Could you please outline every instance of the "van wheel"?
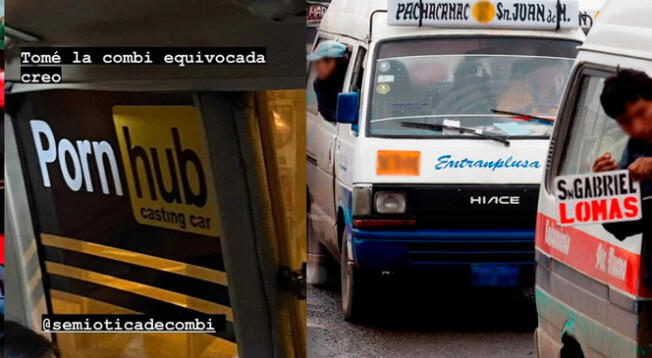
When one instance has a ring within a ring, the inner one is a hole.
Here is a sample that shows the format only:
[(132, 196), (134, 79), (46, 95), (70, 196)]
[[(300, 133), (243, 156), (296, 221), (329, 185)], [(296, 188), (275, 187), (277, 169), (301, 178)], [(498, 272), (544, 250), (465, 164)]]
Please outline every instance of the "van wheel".
[(340, 261), (341, 273), (341, 298), (343, 314), (346, 321), (355, 321), (361, 318), (364, 314), (363, 310), (367, 301), (368, 291), (368, 275), (366, 275), (358, 269), (353, 261), (349, 260), (349, 250), (347, 242), (347, 234), (342, 235), (341, 257)]

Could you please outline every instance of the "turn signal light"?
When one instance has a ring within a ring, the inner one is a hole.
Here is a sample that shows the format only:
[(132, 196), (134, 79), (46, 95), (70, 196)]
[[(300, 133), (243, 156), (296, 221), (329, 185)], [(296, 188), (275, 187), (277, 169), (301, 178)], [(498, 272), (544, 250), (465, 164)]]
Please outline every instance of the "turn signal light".
[(385, 176), (389, 175), (396, 176), (420, 176), (420, 156), (421, 152), (417, 151), (379, 150), (377, 153), (376, 174), (380, 176)]
[(370, 184), (360, 184), (353, 187), (353, 216), (366, 216), (371, 215), (372, 211), (371, 207), (372, 187)]

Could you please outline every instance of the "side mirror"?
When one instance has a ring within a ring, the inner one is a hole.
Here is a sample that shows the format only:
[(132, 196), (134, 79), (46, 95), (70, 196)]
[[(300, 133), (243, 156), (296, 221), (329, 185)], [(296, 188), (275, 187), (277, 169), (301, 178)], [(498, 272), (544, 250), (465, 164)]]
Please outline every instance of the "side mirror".
[(344, 123), (348, 124), (357, 125), (358, 121), (359, 109), (359, 92), (345, 92), (339, 94), (337, 100), (337, 104), (336, 119), (338, 123)]

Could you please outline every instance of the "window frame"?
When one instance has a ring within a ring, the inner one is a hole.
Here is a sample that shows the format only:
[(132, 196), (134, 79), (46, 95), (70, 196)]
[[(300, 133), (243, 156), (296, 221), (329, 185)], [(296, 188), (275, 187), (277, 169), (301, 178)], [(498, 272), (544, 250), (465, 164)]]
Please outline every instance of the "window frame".
[(570, 143), (569, 133), (575, 122), (580, 98), (582, 94), (581, 89), (585, 80), (594, 77), (606, 78), (617, 73), (617, 67), (584, 62), (580, 62), (576, 66), (571, 75), (564, 95), (562, 98), (562, 103), (550, 141), (544, 181), (544, 188), (547, 194), (553, 195), (553, 182), (555, 177), (559, 175), (561, 169), (561, 165), (566, 156), (566, 150)]
[[(317, 37), (314, 43), (311, 51), (313, 51), (321, 41), (332, 40), (338, 41), (346, 46), (347, 50), (346, 52), (349, 56), (349, 63), (348, 63), (344, 80), (340, 93), (349, 90), (351, 83), (352, 65), (357, 64), (358, 45), (350, 42), (345, 39), (331, 36), (325, 36), (321, 32)], [(306, 92), (310, 91), (314, 92), (313, 84), (315, 79), (311, 64), (309, 61), (307, 65), (306, 88)], [(324, 122), (326, 122), (335, 127), (337, 126), (338, 122), (331, 122), (327, 120), (319, 113), (318, 109), (313, 111), (307, 100), (306, 107), (307, 112), (319, 117)]]
[(363, 81), (365, 70), (365, 65), (366, 57), (368, 52), (367, 48), (361, 46), (357, 46), (355, 57), (353, 64), (351, 75), (348, 88), (349, 91), (356, 91), (362, 95), (363, 89)]
[[(306, 92), (314, 92), (313, 84), (314, 82), (314, 72), (312, 69), (312, 64), (307, 60), (306, 77)], [(331, 39), (318, 34), (315, 40), (311, 49), (311, 53), (317, 47), (320, 42)], [(317, 108), (314, 112), (313, 109), (309, 102), (307, 100), (306, 104), (306, 108), (307, 112), (311, 113), (317, 116), (321, 116), (320, 115)], [(316, 100), (316, 94), (315, 97)]]

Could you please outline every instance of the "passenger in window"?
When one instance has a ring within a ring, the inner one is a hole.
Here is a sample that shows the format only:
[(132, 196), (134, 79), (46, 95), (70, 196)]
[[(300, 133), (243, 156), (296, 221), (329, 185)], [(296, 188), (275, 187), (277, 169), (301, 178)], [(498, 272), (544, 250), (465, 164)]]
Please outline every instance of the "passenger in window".
[(513, 77), (513, 82), (508, 85), (498, 102), (497, 107), (502, 110), (526, 114), (554, 116), (557, 114), (559, 97), (566, 82), (566, 70), (561, 64), (542, 61), (537, 63), (530, 59), (518, 61), (513, 64), (511, 72)]
[[(649, 260), (652, 255), (652, 114), (652, 79), (644, 72), (632, 70), (621, 70), (617, 75), (606, 80), (605, 85), (601, 98), (601, 102), (606, 113), (617, 121), (620, 127), (630, 138), (620, 161), (616, 163), (610, 153), (606, 153), (595, 161), (594, 171), (603, 171), (624, 168), (628, 169), (633, 179), (641, 182), (641, 195), (643, 199), (643, 218), (637, 222), (629, 223), (605, 224), (605, 228), (621, 240), (631, 235), (643, 232), (643, 256)], [(652, 262), (647, 261), (646, 270), (643, 274), (643, 280), (648, 287), (652, 287)]]
[(317, 96), (318, 110), (325, 119), (331, 122), (336, 122), (336, 116), (337, 98), (342, 89), (349, 61), (346, 51), (346, 46), (334, 40), (327, 40), (319, 43), (313, 52), (307, 56), (308, 61), (312, 61), (317, 77), (313, 84), (314, 90)]
[[(600, 98), (603, 108), (608, 116), (616, 120), (619, 126), (629, 137), (628, 143), (622, 156), (618, 161), (609, 153), (605, 153), (594, 161), (593, 172), (601, 172), (622, 169), (628, 169), (633, 180), (640, 181), (643, 201), (643, 219), (637, 222), (629, 223), (605, 224), (605, 228), (621, 240), (629, 236), (643, 232), (646, 241), (650, 241), (652, 227), (650, 223), (652, 219), (652, 95), (652, 79), (646, 73), (633, 70), (620, 70), (616, 75), (607, 79)], [(652, 244), (646, 244), (648, 250), (652, 248)]]
[(605, 112), (612, 118), (616, 120), (620, 127), (630, 138), (622, 157), (617, 163), (610, 153), (605, 153), (595, 161), (593, 168), (595, 172), (607, 171), (628, 168), (633, 179), (643, 183), (649, 193), (652, 176), (652, 79), (643, 72), (632, 70), (620, 70), (617, 75), (607, 79), (600, 99)]

